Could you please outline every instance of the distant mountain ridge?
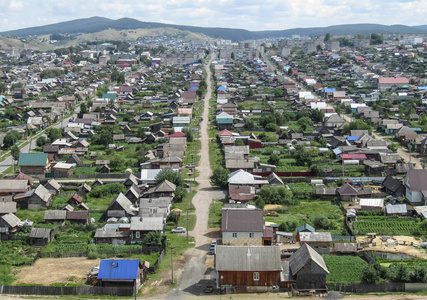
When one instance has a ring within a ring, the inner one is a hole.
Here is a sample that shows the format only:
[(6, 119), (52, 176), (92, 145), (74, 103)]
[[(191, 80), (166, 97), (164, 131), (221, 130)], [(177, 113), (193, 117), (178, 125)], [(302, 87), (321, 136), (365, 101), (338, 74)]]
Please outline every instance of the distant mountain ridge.
[(108, 29), (125, 30), (144, 29), (161, 28), (168, 27), (196, 33), (201, 33), (213, 38), (219, 38), (236, 41), (267, 38), (290, 37), (294, 35), (308, 36), (321, 35), (328, 33), (332, 35), (345, 35), (356, 34), (369, 35), (373, 33), (427, 33), (427, 25), (415, 26), (395, 25), (365, 24), (351, 24), (337, 25), (325, 27), (302, 28), (298, 28), (283, 30), (259, 31), (251, 31), (243, 29), (204, 27), (168, 24), (153, 22), (145, 22), (130, 18), (123, 18), (116, 20), (100, 17), (91, 17), (41, 26), (1, 32), (0, 35), (18, 36), (20, 37), (32, 35), (63, 34), (93, 33)]

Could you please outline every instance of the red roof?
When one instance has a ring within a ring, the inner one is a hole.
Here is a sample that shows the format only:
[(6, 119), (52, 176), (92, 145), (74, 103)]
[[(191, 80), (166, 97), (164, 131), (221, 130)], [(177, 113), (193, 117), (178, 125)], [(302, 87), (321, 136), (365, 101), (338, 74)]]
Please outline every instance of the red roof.
[(175, 132), (175, 133), (165, 136), (169, 138), (173, 137), (171, 138), (181, 137), (185, 137), (185, 133), (181, 132)]
[(223, 131), (219, 132), (219, 136), (231, 136), (233, 135), (231, 131), (230, 133), (230, 131), (225, 129), (226, 130), (221, 130)]
[(344, 159), (367, 159), (366, 155), (364, 154), (341, 154), (341, 158)]
[(379, 83), (382, 84), (409, 84), (409, 79), (408, 79), (404, 77), (383, 77), (379, 78)]

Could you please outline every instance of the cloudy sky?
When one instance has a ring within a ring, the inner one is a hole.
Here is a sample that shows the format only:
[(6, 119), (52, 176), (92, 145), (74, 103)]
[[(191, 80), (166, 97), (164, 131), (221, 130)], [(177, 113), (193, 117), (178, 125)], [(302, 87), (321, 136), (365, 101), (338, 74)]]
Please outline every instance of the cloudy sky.
[(427, 0), (295, 0), (150, 0), (42, 0), (0, 0), (0, 32), (3, 31), (50, 24), (65, 21), (96, 16), (118, 19), (124, 17), (134, 18), (143, 21), (159, 22), (172, 24), (211, 27), (220, 27), (239, 28), (251, 30), (277, 30), (301, 27), (320, 27), (341, 24), (364, 23), (375, 23), (387, 25), (397, 24), (412, 25), (427, 25)]

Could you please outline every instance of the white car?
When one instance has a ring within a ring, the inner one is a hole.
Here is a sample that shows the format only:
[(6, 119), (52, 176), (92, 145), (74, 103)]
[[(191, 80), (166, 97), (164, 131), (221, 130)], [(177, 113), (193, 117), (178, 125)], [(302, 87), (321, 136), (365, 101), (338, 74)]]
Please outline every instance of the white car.
[(172, 228), (171, 233), (186, 233), (186, 228), (182, 227), (177, 227), (173, 229)]

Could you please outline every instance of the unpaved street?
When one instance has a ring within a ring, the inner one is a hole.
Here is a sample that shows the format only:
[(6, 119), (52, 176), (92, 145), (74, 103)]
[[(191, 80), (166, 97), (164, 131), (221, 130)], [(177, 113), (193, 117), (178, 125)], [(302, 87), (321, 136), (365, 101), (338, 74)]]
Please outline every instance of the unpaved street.
[(201, 158), (199, 168), (198, 166), (199, 176), (195, 179), (199, 184), (196, 195), (193, 199), (193, 203), (196, 209), (197, 222), (195, 228), (189, 234), (195, 238), (195, 247), (187, 250), (185, 254), (186, 260), (186, 265), (179, 279), (177, 287), (169, 292), (168, 298), (173, 299), (181, 298), (186, 299), (190, 294), (194, 295), (198, 295), (203, 292), (204, 285), (199, 283), (200, 280), (211, 278), (209, 272), (206, 273), (205, 261), (210, 242), (213, 238), (209, 236), (207, 225), (208, 225), (209, 207), (213, 198), (224, 198), (224, 192), (217, 188), (211, 186), (209, 178), (212, 173), (209, 158), (209, 145), (208, 130), (209, 108), (209, 100), (212, 95), (212, 79), (210, 69), (210, 63), (214, 57), (212, 57), (210, 62), (206, 65), (207, 91), (204, 102), (203, 120), (201, 124)]

